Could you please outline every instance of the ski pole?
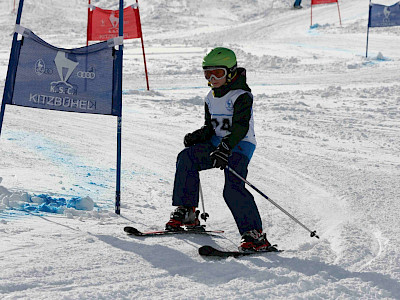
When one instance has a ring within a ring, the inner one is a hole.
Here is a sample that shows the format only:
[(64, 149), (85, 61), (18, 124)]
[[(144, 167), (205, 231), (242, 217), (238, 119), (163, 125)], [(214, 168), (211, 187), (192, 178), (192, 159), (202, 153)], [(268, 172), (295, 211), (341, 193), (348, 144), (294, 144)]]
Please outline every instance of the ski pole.
[(309, 232), (311, 237), (315, 237), (319, 239), (319, 237), (316, 233), (316, 230), (312, 231), (303, 224), (297, 219), (289, 213), (274, 201), (266, 195), (245, 179), (242, 177), (235, 171), (228, 166), (227, 165), (227, 169), (233, 174), (245, 183), (249, 185), (251, 187), (261, 195), (267, 200), (274, 205), (289, 217), (294, 221), (300, 225), (302, 227)]
[(201, 220), (202, 218), (205, 222), (206, 220), (209, 216), (209, 214), (205, 212), (204, 199), (202, 190), (201, 186), (201, 182), (199, 180), (199, 189), (202, 206), (203, 212), (201, 215)]

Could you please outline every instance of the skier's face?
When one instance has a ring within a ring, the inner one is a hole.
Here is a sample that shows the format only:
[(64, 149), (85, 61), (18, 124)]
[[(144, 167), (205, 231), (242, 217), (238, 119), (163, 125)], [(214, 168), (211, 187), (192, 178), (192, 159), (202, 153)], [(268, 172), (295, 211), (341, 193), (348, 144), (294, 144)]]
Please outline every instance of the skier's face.
[(212, 86), (212, 87), (217, 88), (218, 88), (225, 84), (226, 82), (226, 77), (224, 77), (220, 79), (216, 79), (213, 77), (211, 77), (210, 82)]

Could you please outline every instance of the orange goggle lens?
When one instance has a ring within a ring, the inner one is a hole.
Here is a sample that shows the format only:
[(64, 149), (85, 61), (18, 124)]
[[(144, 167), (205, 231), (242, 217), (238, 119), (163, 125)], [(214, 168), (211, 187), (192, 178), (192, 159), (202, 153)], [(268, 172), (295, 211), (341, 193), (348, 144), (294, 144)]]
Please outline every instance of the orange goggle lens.
[(212, 76), (213, 77), (217, 80), (224, 78), (227, 74), (227, 73), (226, 69), (222, 68), (217, 68), (213, 69), (205, 69), (204, 72), (205, 77), (207, 80), (211, 80)]

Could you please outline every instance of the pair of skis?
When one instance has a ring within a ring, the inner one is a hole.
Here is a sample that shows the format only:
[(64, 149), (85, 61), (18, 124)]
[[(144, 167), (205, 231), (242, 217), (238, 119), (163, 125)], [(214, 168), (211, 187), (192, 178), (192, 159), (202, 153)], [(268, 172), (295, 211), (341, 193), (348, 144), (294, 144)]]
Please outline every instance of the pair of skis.
[[(125, 226), (124, 230), (128, 235), (132, 235), (140, 237), (147, 237), (167, 235), (186, 234), (196, 234), (211, 235), (220, 234), (225, 231), (219, 230), (205, 230), (205, 228), (201, 226), (193, 228), (186, 228), (182, 230), (176, 231), (172, 231), (166, 230), (156, 231), (142, 232), (135, 228), (130, 226)], [(265, 250), (261, 251), (242, 252), (238, 251), (229, 251), (219, 250), (211, 246), (205, 245), (198, 249), (199, 254), (203, 256), (210, 256), (226, 258), (229, 257), (237, 257), (258, 254), (266, 252), (280, 252), (283, 250), (279, 250), (273, 246), (272, 246)]]

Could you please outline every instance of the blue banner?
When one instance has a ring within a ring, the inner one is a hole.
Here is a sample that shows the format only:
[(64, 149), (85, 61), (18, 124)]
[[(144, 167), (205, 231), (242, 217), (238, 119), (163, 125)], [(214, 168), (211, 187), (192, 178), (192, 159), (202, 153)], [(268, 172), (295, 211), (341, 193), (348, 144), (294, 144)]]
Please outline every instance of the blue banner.
[(378, 4), (370, 4), (370, 10), (368, 26), (371, 27), (383, 27), (396, 26), (400, 26), (400, 2), (398, 2), (391, 6), (386, 6)]
[(112, 40), (103, 42), (80, 48), (72, 49), (57, 48), (45, 42), (29, 30), (24, 28), (23, 39), (21, 44), (11, 104), (22, 106), (63, 111), (110, 115), (120, 115), (120, 104), (113, 102), (113, 94), (115, 86), (114, 65), (114, 51)]

